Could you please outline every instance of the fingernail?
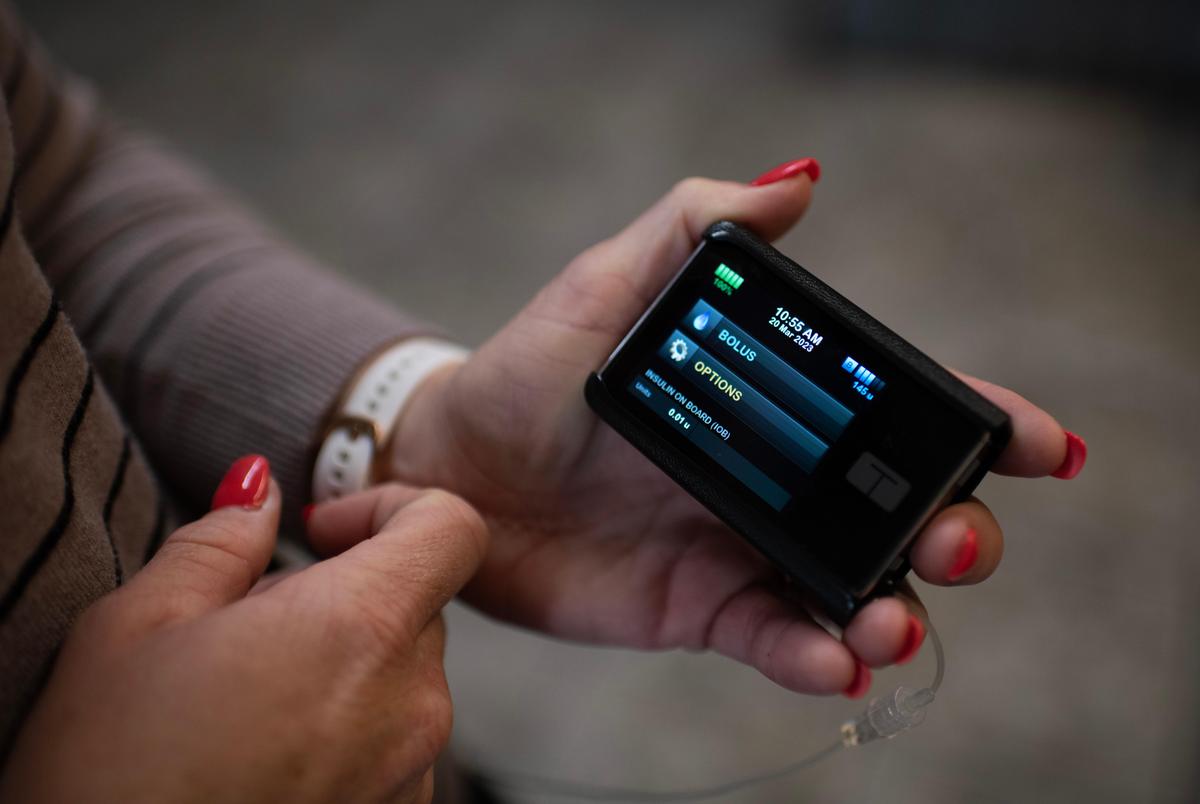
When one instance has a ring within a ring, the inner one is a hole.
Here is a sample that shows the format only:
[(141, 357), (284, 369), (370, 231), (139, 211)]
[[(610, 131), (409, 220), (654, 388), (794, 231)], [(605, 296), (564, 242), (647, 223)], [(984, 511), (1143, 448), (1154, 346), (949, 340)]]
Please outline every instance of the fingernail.
[(856, 669), (854, 677), (850, 684), (842, 693), (845, 697), (852, 699), (857, 699), (862, 697), (866, 694), (870, 687), (872, 678), (870, 670), (865, 664), (856, 659)]
[(311, 503), (304, 506), (301, 510), (302, 519), (306, 524), (310, 518), (315, 507), (315, 503)]
[(898, 665), (904, 664), (915, 657), (925, 637), (926, 631), (923, 621), (914, 615), (910, 614), (907, 635), (898, 655), (893, 662)]
[(807, 174), (812, 182), (817, 182), (821, 174), (821, 169), (818, 160), (811, 158), (804, 158), (783, 163), (762, 174), (750, 182), (750, 186), (763, 186), (794, 177), (802, 173)]
[(976, 532), (972, 529), (968, 529), (964, 535), (954, 561), (947, 574), (948, 581), (957, 581), (966, 574), (974, 564), (978, 556), (978, 541)]
[(265, 500), (269, 489), (270, 467), (267, 459), (260, 455), (247, 455), (235, 461), (225, 475), (213, 496), (211, 508), (215, 510), (232, 506), (254, 509), (260, 508)]
[(1052, 473), (1053, 477), (1061, 479), (1071, 479), (1078, 475), (1084, 466), (1087, 455), (1087, 445), (1083, 439), (1070, 431), (1066, 431), (1067, 451), (1066, 456), (1059, 468)]

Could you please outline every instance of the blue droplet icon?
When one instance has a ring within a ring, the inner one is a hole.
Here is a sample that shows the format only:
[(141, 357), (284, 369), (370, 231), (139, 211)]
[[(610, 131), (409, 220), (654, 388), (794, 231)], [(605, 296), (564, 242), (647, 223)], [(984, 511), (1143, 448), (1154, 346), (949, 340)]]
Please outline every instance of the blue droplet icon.
[(703, 330), (709, 322), (709, 316), (706, 312), (702, 312), (694, 318), (693, 325), (696, 330)]

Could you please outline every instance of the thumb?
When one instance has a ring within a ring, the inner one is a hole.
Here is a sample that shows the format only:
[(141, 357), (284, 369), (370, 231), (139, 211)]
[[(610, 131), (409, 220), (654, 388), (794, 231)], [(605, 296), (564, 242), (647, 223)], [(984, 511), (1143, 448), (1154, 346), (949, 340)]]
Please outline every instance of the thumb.
[(144, 628), (190, 619), (244, 597), (266, 569), (275, 546), (280, 510), (280, 490), (272, 479), (268, 460), (260, 455), (246, 455), (233, 463), (214, 494), (211, 513), (173, 532), (147, 566), (119, 591), (121, 596), (146, 616), (137, 619)]
[[(807, 209), (820, 167), (814, 159), (801, 159), (783, 164), (748, 184), (703, 178), (684, 179), (619, 234), (584, 252), (531, 303), (533, 327), (547, 321), (554, 325), (553, 336), (564, 360), (587, 370), (594, 368), (653, 301), (693, 251), (707, 227), (723, 219), (739, 223), (769, 241), (779, 237), (794, 225)], [(547, 337), (541, 329), (525, 334), (524, 341), (540, 342)]]
[(307, 524), (309, 539), (318, 553), (335, 556), (301, 572), (294, 580), (301, 583), (325, 583), (339, 590), (338, 600), (349, 608), (352, 621), (389, 625), (392, 632), (402, 637), (396, 645), (406, 646), (405, 638), (420, 632), (467, 583), (483, 561), (488, 544), (489, 530), (478, 512), (461, 498), (442, 490), (420, 490), (395, 484), (385, 484), (311, 509)]
[(783, 235), (802, 217), (809, 204), (813, 187), (820, 175), (820, 166), (813, 158), (788, 161), (747, 184), (703, 178), (689, 178), (682, 181), (606, 245), (615, 252), (609, 266), (621, 273), (644, 305), (650, 303), (694, 248), (707, 228), (716, 221), (729, 220), (741, 224), (768, 241)]

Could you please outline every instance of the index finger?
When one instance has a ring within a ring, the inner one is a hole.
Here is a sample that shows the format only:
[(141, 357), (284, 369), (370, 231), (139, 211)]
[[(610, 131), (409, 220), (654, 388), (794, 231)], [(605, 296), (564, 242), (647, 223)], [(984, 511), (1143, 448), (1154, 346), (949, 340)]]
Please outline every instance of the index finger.
[(314, 542), (353, 544), (339, 554), (305, 571), (323, 577), (335, 587), (335, 597), (349, 601), (369, 621), (384, 621), (401, 633), (415, 634), (425, 627), (474, 575), (486, 552), (489, 531), (477, 511), (462, 499), (440, 489), (419, 492), (388, 484), (319, 507), (310, 517), (309, 530)]
[(971, 387), (1009, 415), (1012, 422), (1013, 433), (1010, 442), (993, 467), (993, 472), (1024, 477), (1039, 477), (1049, 475), (1069, 479), (1080, 471), (1086, 458), (1086, 445), (1082, 438), (1066, 430), (1048, 413), (1007, 388), (955, 371), (956, 375)]

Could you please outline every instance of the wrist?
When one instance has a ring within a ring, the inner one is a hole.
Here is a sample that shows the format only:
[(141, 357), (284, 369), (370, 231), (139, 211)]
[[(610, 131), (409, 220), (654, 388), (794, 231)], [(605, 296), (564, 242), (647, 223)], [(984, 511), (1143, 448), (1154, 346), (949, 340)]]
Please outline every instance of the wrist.
[(415, 386), (407, 404), (397, 419), (392, 434), (385, 447), (381, 469), (388, 480), (395, 480), (418, 486), (435, 486), (449, 488), (452, 484), (452, 473), (447, 468), (457, 443), (452, 424), (452, 388), (463, 366), (462, 361), (440, 366)]

